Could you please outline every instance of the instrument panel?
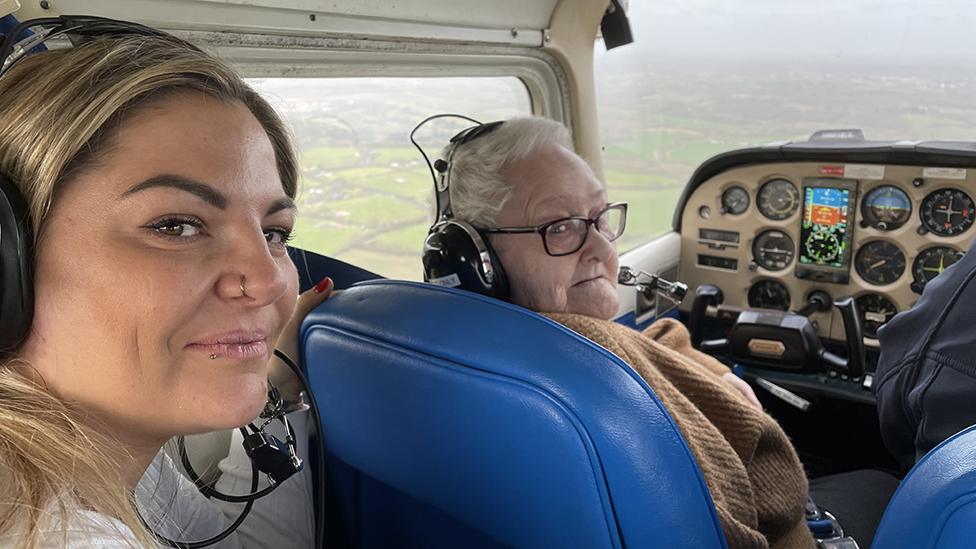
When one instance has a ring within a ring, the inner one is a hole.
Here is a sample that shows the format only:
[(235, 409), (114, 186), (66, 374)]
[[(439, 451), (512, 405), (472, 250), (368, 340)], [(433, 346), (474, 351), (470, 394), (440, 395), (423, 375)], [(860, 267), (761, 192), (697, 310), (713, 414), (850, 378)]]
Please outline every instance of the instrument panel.
[[(963, 256), (976, 232), (972, 227), (976, 218), (976, 170), (917, 166), (799, 162), (737, 166), (708, 178), (693, 191), (682, 210), (680, 279), (693, 288), (703, 284), (715, 285), (723, 291), (723, 305), (796, 311), (806, 306), (808, 296), (817, 289), (833, 297), (854, 296), (859, 307), (868, 345), (876, 345), (876, 331), (896, 314), (913, 306), (927, 283)], [(844, 340), (843, 324), (837, 311), (812, 313), (820, 336), (840, 341)], [(688, 312), (693, 297), (689, 295), (680, 306)]]

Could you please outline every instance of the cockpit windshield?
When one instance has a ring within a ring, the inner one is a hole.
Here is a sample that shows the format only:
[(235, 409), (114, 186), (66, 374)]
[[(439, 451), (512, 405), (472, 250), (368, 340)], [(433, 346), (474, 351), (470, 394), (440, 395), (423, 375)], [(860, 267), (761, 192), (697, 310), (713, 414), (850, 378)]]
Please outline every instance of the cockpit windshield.
[(628, 13), (635, 42), (608, 52), (599, 42), (595, 47), (595, 76), (605, 172), (613, 199), (630, 201), (634, 224), (619, 242), (622, 251), (670, 228), (670, 210), (695, 167), (712, 155), (740, 147), (782, 140), (804, 140), (820, 129), (860, 128), (869, 140), (973, 140), (976, 105), (972, 101), (976, 78), (970, 55), (976, 48), (976, 16), (967, 0), (910, 1), (906, 0), (756, 0), (747, 2), (727, 0), (630, 1)]

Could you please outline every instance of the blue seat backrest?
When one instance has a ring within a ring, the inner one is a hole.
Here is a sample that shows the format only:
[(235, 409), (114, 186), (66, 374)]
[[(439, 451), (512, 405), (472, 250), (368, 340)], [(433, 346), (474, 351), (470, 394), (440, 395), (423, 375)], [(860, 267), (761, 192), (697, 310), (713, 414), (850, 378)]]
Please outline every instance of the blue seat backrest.
[(344, 289), (357, 282), (382, 278), (381, 276), (361, 268), (342, 261), (298, 248), (288, 247), (288, 253), (295, 264), (299, 275), (300, 290), (304, 291), (312, 287), (326, 276), (332, 277), (336, 289)]
[(889, 503), (874, 538), (872, 547), (878, 549), (959, 549), (976, 547), (976, 426), (972, 426), (951, 437), (933, 449), (919, 460), (902, 482)]
[(466, 292), (415, 283), (383, 280), (361, 283), (330, 299), (308, 316), (302, 328), (303, 351), (313, 392), (321, 409), (325, 444), (348, 537), (361, 547), (621, 547), (716, 548), (726, 545), (709, 493), (697, 465), (673, 421), (645, 382), (616, 356), (550, 320), (519, 307)]

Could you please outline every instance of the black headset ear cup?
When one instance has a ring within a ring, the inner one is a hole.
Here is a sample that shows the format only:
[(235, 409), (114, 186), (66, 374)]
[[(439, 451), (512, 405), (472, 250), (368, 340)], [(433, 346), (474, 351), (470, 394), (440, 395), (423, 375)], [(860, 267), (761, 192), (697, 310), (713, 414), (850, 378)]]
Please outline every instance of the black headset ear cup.
[(34, 308), (31, 272), (33, 259), (33, 241), (27, 206), (15, 184), (6, 175), (0, 174), (0, 352), (11, 351), (26, 337), (31, 324)]
[(425, 281), (435, 284), (451, 287), (456, 287), (490, 296), (498, 299), (507, 300), (509, 296), (509, 287), (508, 280), (500, 261), (484, 235), (467, 223), (455, 220), (450, 220), (439, 223), (432, 227), (424, 243), (423, 260)]

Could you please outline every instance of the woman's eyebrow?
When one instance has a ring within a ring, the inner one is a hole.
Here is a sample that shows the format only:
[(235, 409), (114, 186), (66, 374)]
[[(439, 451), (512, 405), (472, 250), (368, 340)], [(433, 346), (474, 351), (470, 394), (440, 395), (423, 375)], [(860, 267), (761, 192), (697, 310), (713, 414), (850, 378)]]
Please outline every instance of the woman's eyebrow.
[(119, 198), (124, 198), (145, 190), (157, 187), (166, 187), (178, 189), (187, 192), (196, 196), (205, 202), (221, 210), (226, 209), (228, 200), (223, 193), (211, 186), (182, 176), (166, 174), (153, 177), (135, 185), (123, 193)]
[(283, 210), (296, 210), (297, 208), (293, 199), (288, 197), (284, 197), (275, 201), (269, 208), (266, 215), (271, 215)]

